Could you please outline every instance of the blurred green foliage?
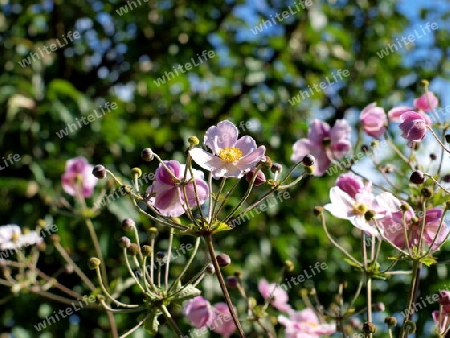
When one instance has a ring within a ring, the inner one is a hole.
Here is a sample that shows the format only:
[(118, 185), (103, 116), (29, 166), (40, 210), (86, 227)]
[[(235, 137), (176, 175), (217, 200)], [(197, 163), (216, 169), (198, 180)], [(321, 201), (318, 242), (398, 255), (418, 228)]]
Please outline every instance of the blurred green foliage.
[[(401, 4), (389, 0), (327, 1), (321, 0), (255, 35), (250, 29), (294, 4), (290, 1), (171, 1), (145, 1), (127, 13), (117, 14), (132, 1), (6, 1), (0, 2), (0, 108), (0, 155), (19, 154), (22, 159), (0, 172), (0, 218), (3, 224), (14, 223), (33, 229), (40, 218), (57, 225), (62, 243), (82, 269), (87, 270), (86, 261), (94, 253), (87, 230), (81, 220), (56, 212), (62, 198), (72, 201), (62, 190), (60, 183), (66, 160), (82, 155), (94, 164), (101, 163), (119, 175), (130, 178), (130, 169), (139, 165), (145, 172), (154, 172), (156, 164), (143, 162), (140, 157), (141, 148), (150, 147), (164, 159), (182, 159), (188, 136), (195, 135), (202, 140), (205, 129), (221, 120), (249, 123), (245, 131), (267, 147), (267, 155), (287, 168), (291, 165), (292, 144), (306, 134), (310, 117), (333, 120), (345, 117), (354, 123), (360, 110), (373, 101), (387, 109), (420, 94), (419, 80), (448, 79), (448, 29), (443, 25), (450, 12), (437, 5), (424, 7), (412, 2), (407, 15), (398, 9)], [(233, 263), (225, 272), (241, 271), (253, 296), (258, 297), (255, 286), (261, 277), (275, 282), (286, 258), (295, 262), (294, 276), (316, 262), (327, 262), (329, 268), (313, 279), (324, 306), (330, 305), (340, 280), (347, 280), (346, 297), (354, 292), (358, 275), (343, 261), (341, 253), (329, 244), (311, 209), (328, 201), (328, 192), (336, 177), (309, 178), (289, 193), (291, 197), (229, 232), (220, 233), (216, 238), (217, 249), (230, 255)], [(0, 332), (13, 332), (18, 336), (38, 336), (33, 326), (53, 311), (67, 307), (22, 290), (6, 303), (0, 303)], [(124, 197), (109, 204), (94, 221), (111, 279), (119, 278), (124, 271), (116, 242), (123, 235), (119, 222), (125, 217), (134, 217), (139, 225), (150, 226), (149, 221), (139, 217)], [(65, 319), (49, 327), (44, 337), (109, 337), (106, 317), (98, 311), (86, 310), (77, 313), (79, 321)], [(416, 44), (380, 59), (376, 53), (419, 24), (420, 20), (440, 22), (440, 28)], [(374, 282), (374, 300), (385, 302), (386, 308), (396, 313), (404, 309), (405, 279), (398, 278), (388, 283)], [(292, 106), (288, 99), (339, 70), (349, 70), (350, 76)], [(118, 108), (60, 139), (56, 133), (102, 107), (107, 102), (116, 103)], [(330, 230), (344, 247), (360, 251), (350, 224), (330, 218)], [(158, 86), (157, 80), (178, 65), (186, 63), (204, 51), (214, 51), (216, 56)], [(78, 31), (81, 37), (23, 67), (18, 63), (69, 33)], [(446, 266), (434, 266), (426, 271), (422, 294), (433, 294), (447, 273)], [(38, 267), (51, 274), (62, 266), (62, 260), (49, 243)], [(80, 292), (88, 290), (74, 274), (61, 276), (60, 282)], [(120, 333), (132, 328), (138, 320), (133, 315), (120, 315), (116, 317)], [(303, 306), (297, 287), (290, 290), (291, 303), (299, 309)], [(419, 315), (419, 338), (431, 311), (431, 306)], [(207, 278), (205, 294), (219, 299), (216, 286)], [(190, 328), (179, 312), (174, 315), (186, 331)], [(177, 237), (174, 247), (193, 240)], [(172, 265), (174, 275), (182, 269), (181, 261)], [(11, 292), (0, 285), (0, 297)], [(166, 233), (162, 232), (160, 244), (164, 249)], [(231, 296), (238, 301), (237, 291)], [(241, 192), (247, 187), (243, 181)], [(166, 330), (160, 336), (169, 336)]]

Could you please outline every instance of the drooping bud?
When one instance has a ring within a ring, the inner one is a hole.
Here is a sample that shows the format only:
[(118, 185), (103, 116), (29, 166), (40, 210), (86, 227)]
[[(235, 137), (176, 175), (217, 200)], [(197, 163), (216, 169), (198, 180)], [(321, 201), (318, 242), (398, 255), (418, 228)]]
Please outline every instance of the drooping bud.
[(119, 241), (119, 247), (124, 248), (129, 248), (131, 243), (130, 239), (124, 236), (125, 237), (122, 237)]
[(231, 262), (231, 261), (230, 257), (226, 254), (223, 253), (216, 256), (217, 261), (220, 267), (224, 267), (228, 266)]
[(130, 218), (125, 218), (122, 222), (122, 227), (124, 231), (129, 231), (135, 228), (135, 222)]
[(94, 270), (100, 266), (101, 264), (101, 262), (99, 258), (93, 257), (89, 259), (88, 265), (89, 269)]
[(301, 162), (302, 164), (309, 167), (310, 166), (314, 165), (315, 161), (315, 157), (312, 155), (309, 154), (304, 156)]
[(410, 180), (411, 183), (418, 184), (423, 184), (425, 180), (425, 176), (424, 175), (421, 171), (417, 170), (413, 172), (412, 173), (409, 180)]
[(151, 148), (146, 148), (142, 150), (141, 154), (141, 158), (145, 161), (149, 162), (153, 160), (154, 158), (154, 154)]
[(93, 169), (92, 173), (96, 178), (101, 179), (105, 178), (106, 176), (106, 170), (104, 166), (100, 164), (97, 164)]
[[(260, 170), (259, 169), (256, 175), (257, 176), (254, 182), (254, 186), (258, 186), (266, 182), (266, 179), (264, 173)], [(250, 183), (253, 179), (254, 176), (257, 169), (255, 168), (252, 169), (252, 170), (247, 173), (245, 177), (247, 181), (248, 182)]]

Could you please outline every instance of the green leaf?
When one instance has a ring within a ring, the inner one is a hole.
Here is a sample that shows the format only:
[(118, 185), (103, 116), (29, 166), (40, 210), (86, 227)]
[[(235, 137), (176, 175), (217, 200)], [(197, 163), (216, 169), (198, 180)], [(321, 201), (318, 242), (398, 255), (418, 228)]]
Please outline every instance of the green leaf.
[(228, 231), (233, 229), (232, 227), (225, 223), (217, 221), (215, 221), (212, 225), (212, 226), (211, 230), (213, 234), (216, 233), (224, 231)]
[(350, 265), (360, 270), (361, 270), (361, 265), (355, 263), (351, 260), (347, 258), (344, 258), (344, 262), (345, 261)]
[(189, 284), (184, 286), (181, 290), (177, 290), (175, 294), (167, 299), (171, 301), (172, 302), (181, 304), (182, 303), (186, 300), (193, 298), (200, 295), (201, 291), (193, 286), (192, 284)]
[(428, 267), (432, 265), (432, 264), (436, 264), (437, 262), (437, 260), (432, 256), (428, 256), (421, 258), (419, 261), (424, 264)]
[(154, 336), (158, 333), (159, 323), (158, 318), (161, 313), (162, 312), (158, 309), (154, 308), (150, 310), (151, 311), (147, 314), (148, 316), (147, 318), (144, 322), (143, 327), (150, 335)]

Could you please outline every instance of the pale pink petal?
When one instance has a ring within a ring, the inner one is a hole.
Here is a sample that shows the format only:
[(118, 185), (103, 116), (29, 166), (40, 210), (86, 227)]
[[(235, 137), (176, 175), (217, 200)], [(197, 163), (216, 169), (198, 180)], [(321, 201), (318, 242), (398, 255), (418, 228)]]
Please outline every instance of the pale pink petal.
[(291, 160), (297, 162), (303, 159), (304, 155), (311, 154), (311, 150), (312, 146), (311, 141), (308, 139), (304, 138), (299, 140), (294, 143), (293, 148), (293, 153), (291, 157)]
[(224, 162), (218, 157), (210, 154), (202, 149), (198, 148), (195, 148), (191, 150), (190, 149), (189, 153), (194, 161), (201, 167), (206, 170), (210, 171), (214, 171), (218, 168), (222, 167)]
[(265, 146), (260, 146), (255, 150), (237, 161), (236, 166), (237, 167), (243, 172), (247, 172), (254, 167), (260, 162), (265, 160)]
[(315, 161), (313, 166), (314, 168), (314, 176), (319, 177), (323, 175), (330, 166), (332, 162), (327, 154), (323, 149), (316, 148), (312, 148), (311, 151), (311, 155), (315, 156)]
[(349, 215), (353, 209), (353, 205), (355, 202), (351, 197), (338, 187), (332, 187), (330, 190), (330, 197), (331, 203), (324, 206), (324, 209), (330, 212), (334, 217), (346, 219), (350, 216)]
[(226, 120), (220, 122), (215, 126), (210, 127), (206, 132), (204, 138), (204, 143), (211, 149), (214, 154), (219, 154), (220, 150), (226, 148), (233, 147), (237, 140), (238, 136), (238, 130), (236, 126), (231, 122)]
[(228, 337), (234, 333), (237, 329), (234, 323), (232, 318), (227, 303), (218, 303), (213, 306), (214, 314), (213, 320), (211, 326), (211, 330), (222, 335), (222, 337)]
[(237, 148), (239, 148), (242, 152), (244, 157), (245, 156), (246, 156), (257, 148), (257, 145), (253, 138), (249, 136), (243, 136), (235, 143), (234, 147)]
[(395, 107), (391, 109), (388, 113), (388, 117), (390, 121), (396, 123), (400, 123), (402, 122), (400, 118), (401, 115), (406, 112), (415, 110), (414, 109), (414, 108), (402, 106), (398, 106), (400, 107)]
[(432, 91), (425, 93), (421, 96), (413, 101), (414, 106), (419, 109), (422, 110), (427, 111), (431, 111), (437, 107), (439, 103), (438, 99), (434, 94)]
[(347, 121), (342, 119), (338, 119), (337, 121), (336, 119), (335, 125), (331, 128), (330, 133), (331, 144), (335, 144), (350, 140), (351, 130), (351, 128)]
[(330, 136), (330, 128), (328, 124), (320, 120), (316, 119), (314, 119), (311, 123), (309, 127), (308, 134), (308, 138), (311, 142), (313, 144), (317, 146), (322, 146), (323, 144), (323, 139)]
[[(172, 185), (174, 184), (172, 175), (169, 172), (161, 163), (156, 171), (155, 177), (156, 175), (156, 180), (163, 182), (167, 184)], [(179, 162), (174, 160), (169, 160), (171, 161), (164, 161), (165, 164), (170, 171), (175, 177), (180, 178), (181, 172), (180, 164)]]

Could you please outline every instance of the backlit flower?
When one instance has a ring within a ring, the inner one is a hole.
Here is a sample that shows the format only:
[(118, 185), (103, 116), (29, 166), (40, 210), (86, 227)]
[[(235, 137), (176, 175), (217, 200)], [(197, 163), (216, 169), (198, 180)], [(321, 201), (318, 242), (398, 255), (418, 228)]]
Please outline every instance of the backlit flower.
[(22, 233), (20, 227), (17, 225), (5, 225), (0, 227), (0, 251), (5, 250), (14, 250), (31, 245), (41, 243), (43, 240), (36, 231), (30, 231), (26, 233)]
[(214, 318), (215, 314), (213, 308), (208, 301), (201, 296), (197, 296), (187, 302), (184, 307), (184, 313), (187, 318), (192, 325), (197, 328), (203, 328), (211, 324)]
[(98, 181), (98, 179), (93, 176), (92, 173), (94, 166), (88, 163), (85, 157), (77, 157), (67, 161), (65, 171), (61, 178), (62, 186), (66, 193), (73, 196), (77, 194), (78, 190), (83, 197), (89, 197), (92, 195), (94, 188)]
[(308, 132), (308, 138), (298, 140), (293, 146), (294, 152), (290, 159), (297, 162), (303, 159), (304, 156), (309, 154), (315, 156), (314, 171), (314, 176), (322, 176), (330, 166), (332, 161), (342, 159), (350, 151), (351, 147), (350, 138), (351, 128), (345, 120), (336, 120), (335, 126), (331, 128), (328, 124), (319, 120), (315, 119), (310, 125)]
[(213, 306), (214, 316), (212, 321), (209, 326), (211, 330), (222, 335), (222, 337), (227, 338), (231, 336), (237, 329), (235, 324), (232, 318), (228, 307), (226, 303), (218, 303)]
[(385, 113), (383, 108), (377, 107), (375, 103), (373, 103), (364, 108), (365, 109), (361, 112), (360, 119), (361, 123), (366, 134), (373, 137), (378, 139), (384, 135), (388, 121)]
[(227, 120), (209, 128), (204, 137), (204, 143), (212, 152), (212, 154), (205, 151), (199, 148), (195, 148), (189, 151), (194, 161), (205, 170), (211, 171), (214, 178), (229, 177), (241, 178), (246, 173), (256, 166), (260, 162), (265, 160), (265, 146), (258, 147), (253, 138), (249, 136), (245, 136), (238, 138), (238, 129), (234, 124)]
[(276, 284), (272, 284), (263, 279), (258, 284), (258, 289), (264, 299), (271, 299), (270, 304), (277, 309), (284, 312), (288, 312), (291, 311), (291, 306), (287, 303), (289, 298), (287, 292), (280, 287), (280, 286)]
[(402, 122), (399, 127), (402, 131), (401, 137), (402, 136), (410, 142), (416, 141), (417, 142), (421, 141), (425, 137), (427, 130), (426, 124), (425, 120), (422, 115), (415, 112), (410, 111), (402, 114), (400, 118)]
[(429, 91), (414, 100), (413, 103), (416, 108), (425, 111), (431, 111), (438, 107), (439, 103), (439, 99), (435, 96), (433, 92)]
[[(147, 191), (152, 197), (149, 203), (158, 209), (163, 216), (177, 217), (181, 215), (185, 212), (185, 208), (192, 208), (197, 206), (197, 197), (200, 204), (203, 204), (209, 195), (208, 185), (204, 180), (204, 175), (201, 171), (193, 169), (196, 187), (192, 181), (185, 186), (187, 202), (181, 183), (184, 177), (185, 169), (185, 165), (173, 160), (168, 161), (163, 161), (172, 174), (161, 164), (156, 171), (155, 176), (155, 180), (152, 185), (148, 187)], [(186, 177), (186, 181), (191, 180), (191, 176), (188, 170)]]
[(321, 335), (329, 335), (333, 334), (336, 330), (336, 326), (333, 324), (321, 324), (318, 317), (312, 309), (307, 309), (300, 311), (291, 311), (289, 318), (281, 315), (277, 318), (279, 323), (286, 327), (286, 338), (320, 338)]

